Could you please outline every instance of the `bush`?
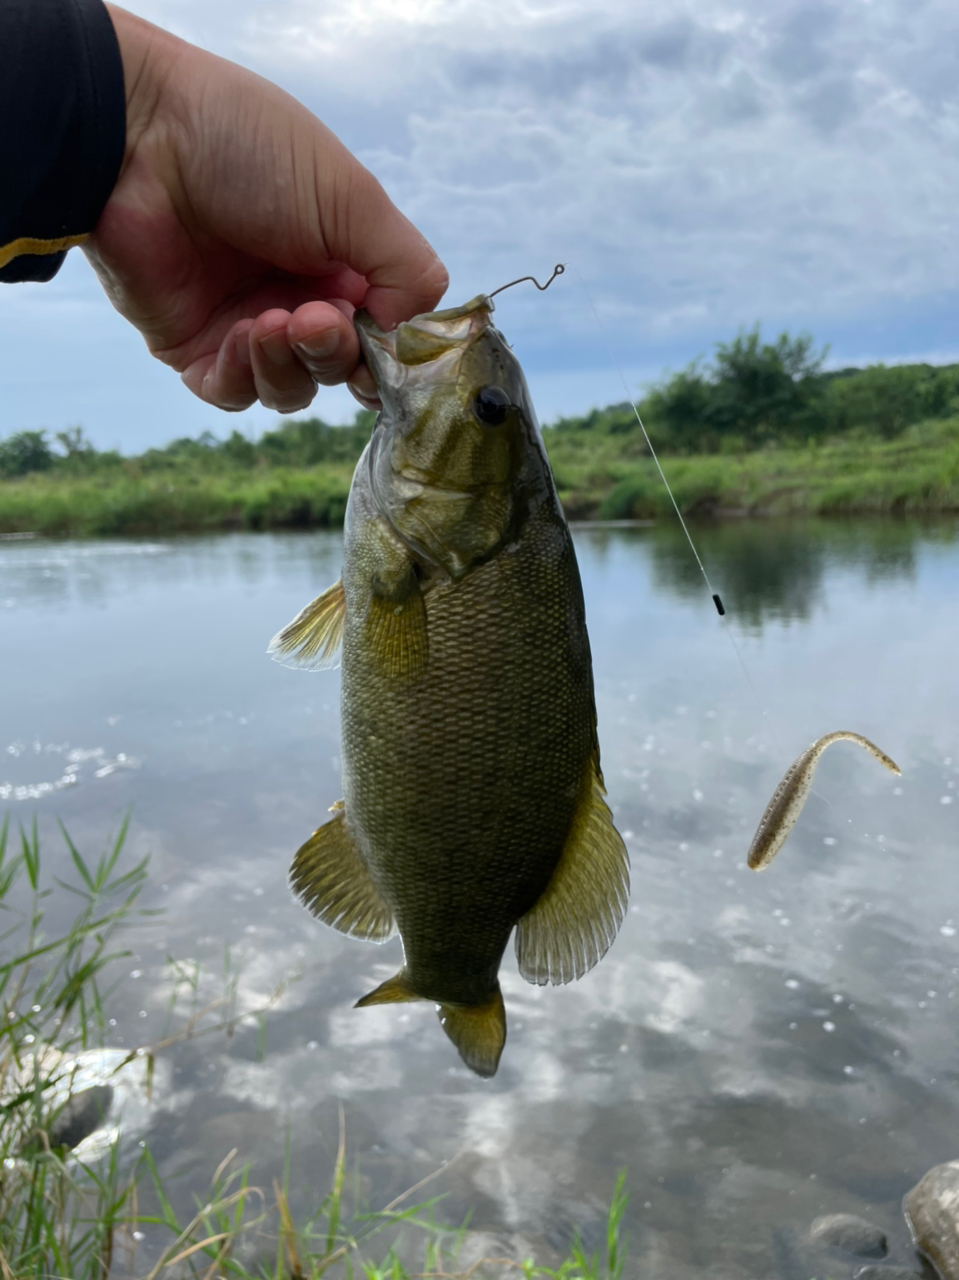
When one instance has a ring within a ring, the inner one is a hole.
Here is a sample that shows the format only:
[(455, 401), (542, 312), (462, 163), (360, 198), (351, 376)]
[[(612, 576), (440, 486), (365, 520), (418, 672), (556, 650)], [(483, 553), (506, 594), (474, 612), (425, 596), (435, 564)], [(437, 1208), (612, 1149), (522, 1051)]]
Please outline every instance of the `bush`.
[(954, 367), (937, 368), (927, 365), (908, 365), (888, 367), (880, 364), (865, 369), (845, 370), (827, 377), (826, 415), (829, 430), (833, 432), (856, 430), (889, 438), (899, 435), (909, 425), (925, 419), (947, 417), (959, 407), (959, 374)]
[(46, 431), (23, 431), (12, 435), (0, 442), (0, 476), (11, 478), (50, 469), (54, 463), (54, 456), (46, 439)]
[(762, 343), (759, 325), (749, 332), (741, 331), (732, 342), (717, 344), (714, 365), (703, 368), (698, 360), (647, 396), (643, 406), (649, 424), (667, 447), (685, 451), (721, 451), (725, 440), (737, 438), (750, 449), (781, 438), (802, 439), (822, 426), (820, 369), (827, 349), (814, 353), (812, 337), (804, 333), (794, 338), (785, 332), (773, 343)]

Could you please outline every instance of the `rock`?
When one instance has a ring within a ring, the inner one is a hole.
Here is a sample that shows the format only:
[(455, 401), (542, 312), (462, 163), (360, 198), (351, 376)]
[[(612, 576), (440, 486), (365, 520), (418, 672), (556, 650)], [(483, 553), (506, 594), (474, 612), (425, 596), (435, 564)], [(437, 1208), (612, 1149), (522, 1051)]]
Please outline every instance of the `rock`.
[(887, 1240), (884, 1232), (858, 1216), (849, 1214), (832, 1214), (819, 1217), (811, 1224), (810, 1235), (814, 1242), (830, 1246), (860, 1257), (881, 1258), (887, 1254)]
[[(18, 1071), (9, 1072), (0, 1083), (0, 1107), (27, 1089), (32, 1090), (37, 1076), (42, 1081), (46, 1132), (51, 1146), (70, 1149), (72, 1157), (89, 1163), (106, 1154), (122, 1133), (127, 1142), (146, 1129), (162, 1098), (171, 1091), (171, 1073), (169, 1062), (156, 1061), (151, 1078), (148, 1055), (132, 1056), (129, 1051), (118, 1049), (87, 1050), (70, 1056), (50, 1045), (42, 1045), (35, 1055), (25, 1055)], [(21, 1154), (26, 1154), (40, 1138), (34, 1133), (26, 1140)]]
[(114, 1089), (110, 1085), (100, 1084), (71, 1094), (68, 1100), (50, 1124), (48, 1135), (51, 1147), (75, 1148), (104, 1124), (113, 1101)]
[(855, 1271), (854, 1280), (924, 1280), (923, 1274), (916, 1270), (906, 1267), (877, 1264), (870, 1264)]
[(930, 1259), (945, 1280), (959, 1280), (959, 1160), (935, 1166), (905, 1196), (903, 1208), (917, 1248)]

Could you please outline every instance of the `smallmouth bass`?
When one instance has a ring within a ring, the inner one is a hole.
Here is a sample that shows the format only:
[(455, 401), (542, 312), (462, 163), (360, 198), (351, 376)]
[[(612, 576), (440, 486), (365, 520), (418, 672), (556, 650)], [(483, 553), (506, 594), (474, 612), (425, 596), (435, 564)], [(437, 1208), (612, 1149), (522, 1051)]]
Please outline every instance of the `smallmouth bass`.
[(497, 974), (513, 928), (520, 972), (530, 983), (565, 983), (581, 976), (602, 958), (621, 926), (628, 895), (628, 855), (605, 802), (583, 595), (573, 547), (520, 364), (491, 320), (493, 302), (483, 294), (461, 307), (424, 314), (385, 333), (362, 311), (354, 319), (383, 407), (353, 478), (345, 521), (343, 577), (302, 611), (270, 644), (274, 656), (293, 665), (330, 666), (341, 648), (343, 801), (293, 858), (292, 888), (314, 915), (348, 935), (381, 943), (398, 931), (405, 958), (398, 973), (359, 1001), (359, 1006), (415, 1000), (434, 1001), (444, 1029), (467, 1065), (480, 1076), (494, 1075), (505, 1043), (506, 1019)]

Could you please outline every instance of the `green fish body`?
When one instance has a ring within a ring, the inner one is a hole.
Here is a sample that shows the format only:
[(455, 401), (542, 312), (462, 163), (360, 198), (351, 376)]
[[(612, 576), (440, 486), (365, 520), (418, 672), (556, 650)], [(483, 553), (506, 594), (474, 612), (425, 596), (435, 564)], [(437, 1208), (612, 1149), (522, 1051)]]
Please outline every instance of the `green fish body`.
[(531, 983), (567, 982), (584, 974), (608, 949), (623, 919), (628, 891), (628, 858), (603, 797), (585, 608), (574, 550), (520, 366), (490, 319), (492, 303), (483, 296), (463, 307), (425, 315), (384, 334), (361, 312), (356, 325), (384, 405), (370, 443), (356, 468), (346, 516), (343, 579), (306, 608), (274, 641), (273, 652), (313, 666), (330, 661), (342, 645), (343, 802), (297, 854), (290, 874), (294, 890), (317, 916), (347, 933), (379, 942), (399, 931), (405, 966), (359, 1004), (425, 999), (437, 1004), (442, 1024), (467, 1064), (483, 1076), (496, 1072), (507, 1029), (497, 973), (513, 928), (520, 970)]

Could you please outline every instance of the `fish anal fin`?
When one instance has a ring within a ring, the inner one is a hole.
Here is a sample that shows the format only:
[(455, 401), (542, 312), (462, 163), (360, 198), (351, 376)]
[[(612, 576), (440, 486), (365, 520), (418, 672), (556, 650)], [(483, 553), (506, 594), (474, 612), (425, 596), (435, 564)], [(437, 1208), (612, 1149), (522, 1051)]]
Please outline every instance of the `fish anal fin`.
[(444, 1030), (457, 1049), (463, 1062), (480, 1077), (489, 1078), (495, 1075), (505, 1043), (507, 1034), (505, 1010), (501, 992), (498, 987), (486, 1003), (473, 1006), (438, 1005), (438, 1016)]
[(544, 893), (533, 907), (517, 924), (515, 945), (520, 972), (527, 981), (539, 984), (565, 984), (584, 975), (602, 958), (614, 940), (625, 915), (629, 889), (629, 858), (624, 842), (616, 830), (605, 798), (597, 752), (592, 755), (580, 794), (580, 800), (561, 858)]
[(357, 1001), (355, 1007), (367, 1007), (384, 1004), (404, 1003), (416, 1001), (422, 998), (412, 990), (409, 984), (405, 970), (402, 970)]
[(402, 682), (413, 681), (425, 671), (428, 658), (427, 622), (425, 604), (418, 585), (414, 578), (411, 590), (401, 599), (389, 599), (374, 593), (370, 597), (365, 626), (366, 649), (370, 659), (387, 677)]
[(290, 872), (290, 886), (307, 908), (325, 923), (347, 935), (370, 941), (383, 942), (393, 934), (394, 924), (391, 910), (381, 897), (371, 879), (347, 826), (345, 812), (341, 807), (332, 819), (317, 830), (295, 855)]
[(297, 616), (271, 640), (267, 651), (275, 660), (287, 666), (316, 670), (334, 665), (342, 640), (345, 618), (345, 596), (342, 581), (338, 581), (303, 608)]

